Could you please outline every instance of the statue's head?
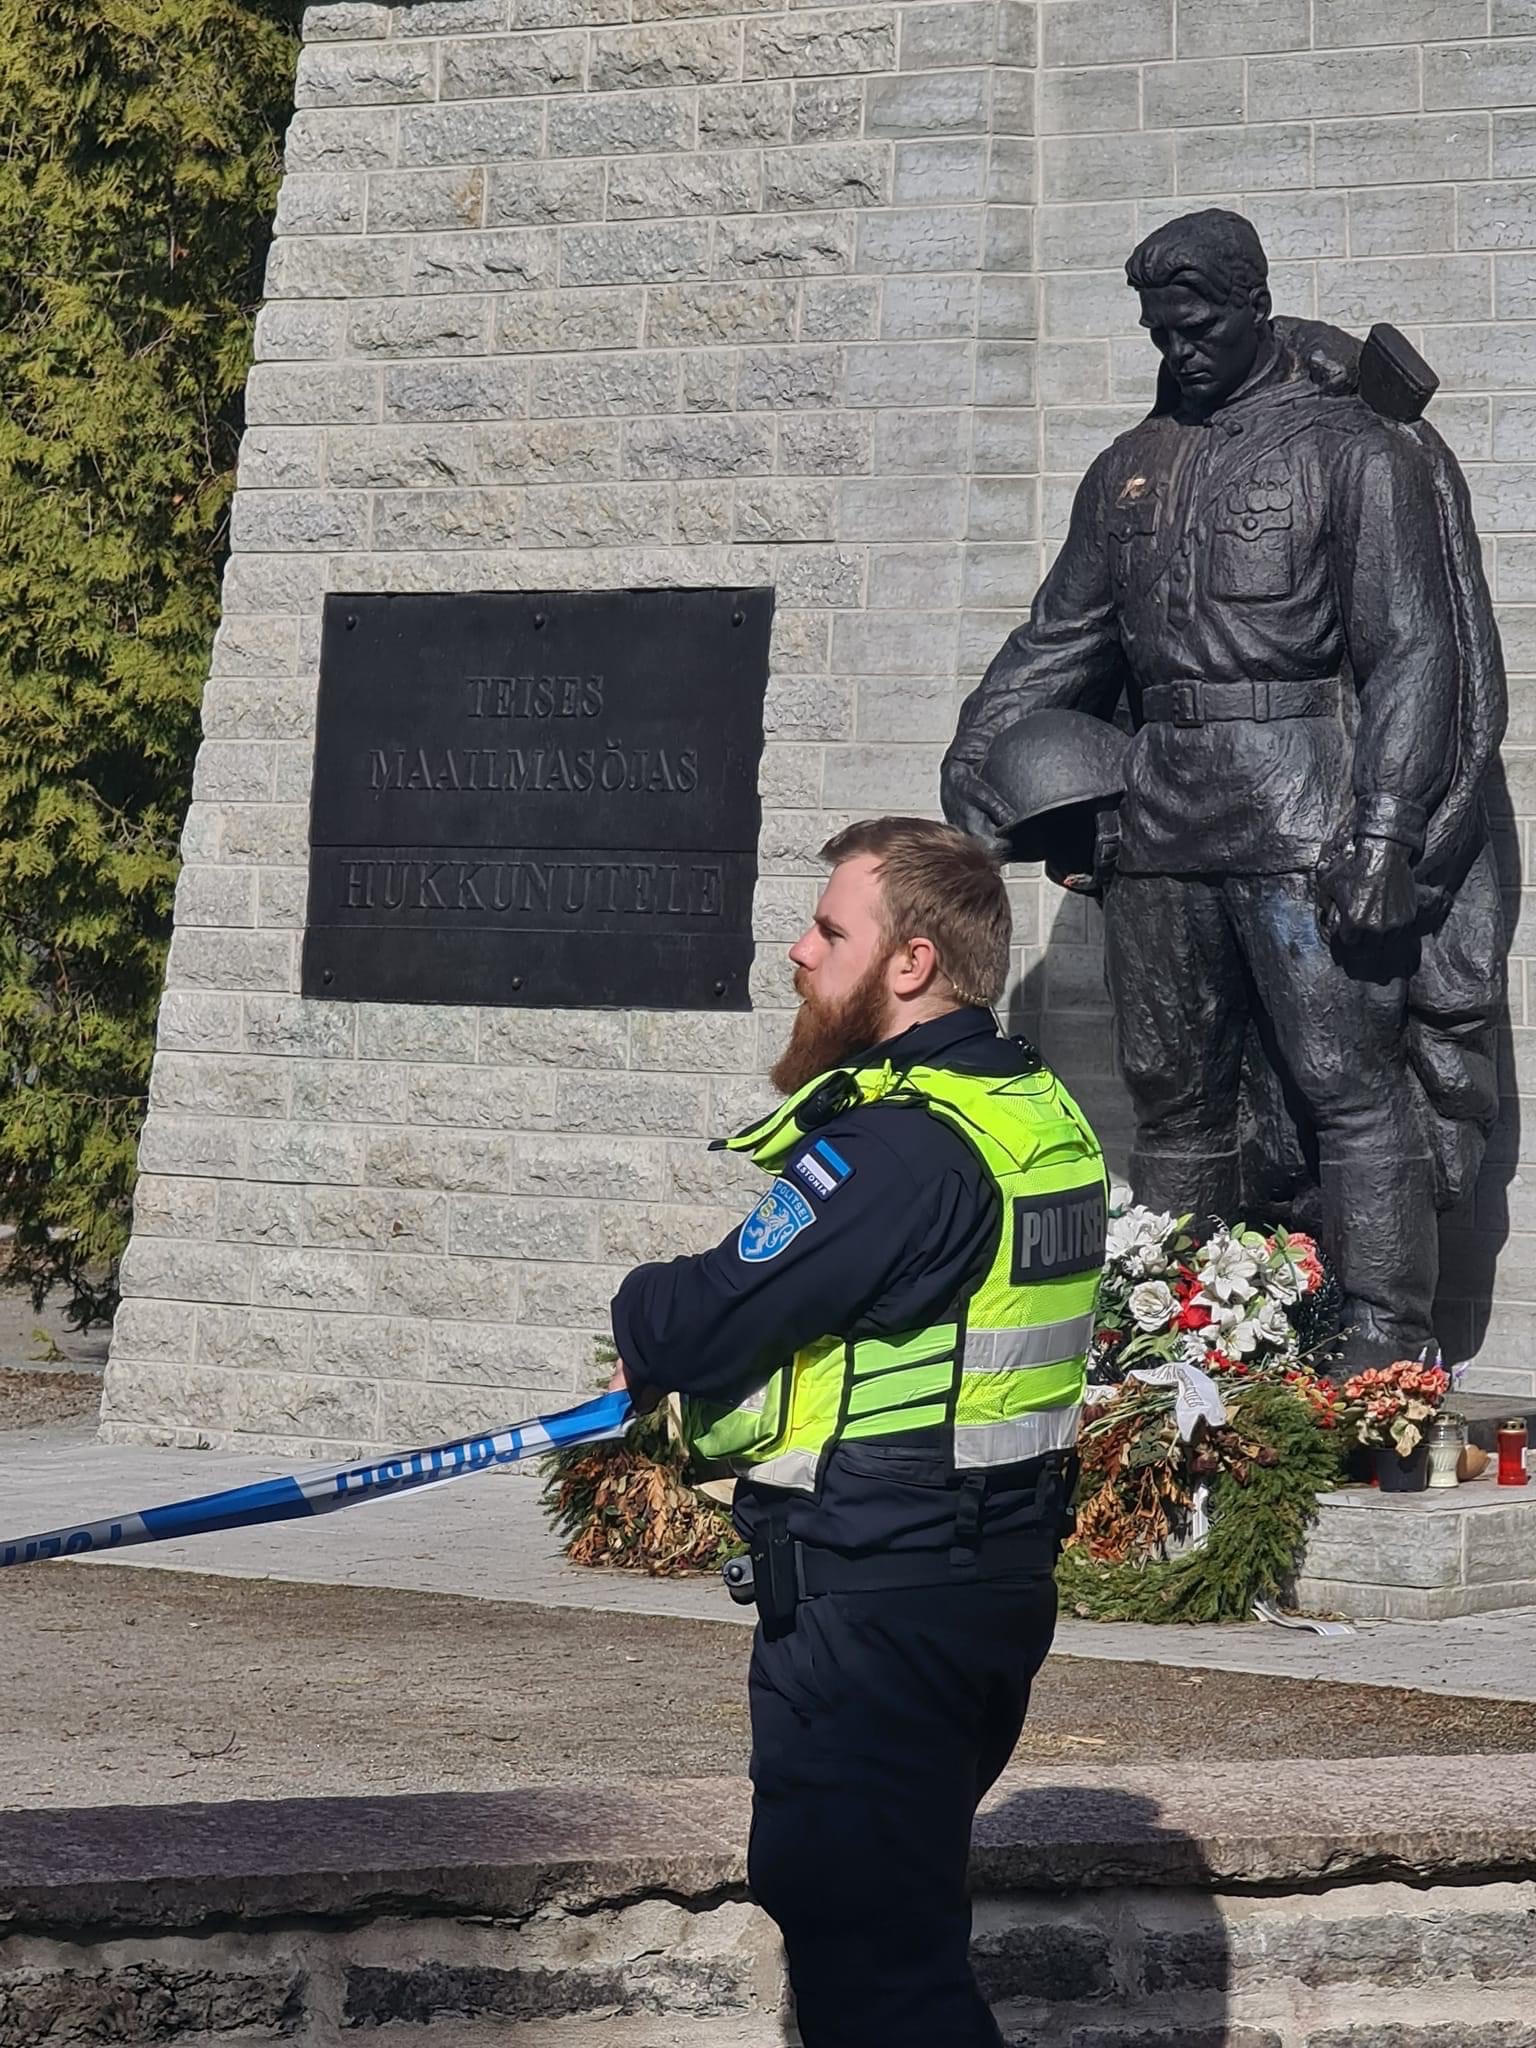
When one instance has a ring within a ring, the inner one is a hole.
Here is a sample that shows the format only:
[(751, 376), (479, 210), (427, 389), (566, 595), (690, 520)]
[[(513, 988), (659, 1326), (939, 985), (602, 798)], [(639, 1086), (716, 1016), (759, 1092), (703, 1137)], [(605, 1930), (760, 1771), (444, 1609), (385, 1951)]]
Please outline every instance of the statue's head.
[(1268, 264), (1259, 236), (1250, 222), (1229, 210), (1208, 209), (1172, 220), (1153, 232), (1133, 252), (1126, 266), (1128, 280), (1141, 296), (1141, 320), (1164, 361), (1186, 407), (1198, 413), (1212, 413), (1241, 387), (1270, 343), (1271, 302), (1267, 284)]

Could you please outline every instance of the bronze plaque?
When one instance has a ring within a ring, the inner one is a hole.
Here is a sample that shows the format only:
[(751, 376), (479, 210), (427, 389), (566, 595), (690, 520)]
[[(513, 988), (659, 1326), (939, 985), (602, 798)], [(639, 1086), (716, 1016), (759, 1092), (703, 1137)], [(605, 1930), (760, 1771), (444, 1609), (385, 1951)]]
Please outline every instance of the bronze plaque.
[(310, 838), (310, 888), (301, 985), (306, 996), (347, 1000), (504, 1005), (746, 1009), (760, 812), (758, 784), (773, 593), (705, 590), (596, 593), (330, 596), (325, 605)]

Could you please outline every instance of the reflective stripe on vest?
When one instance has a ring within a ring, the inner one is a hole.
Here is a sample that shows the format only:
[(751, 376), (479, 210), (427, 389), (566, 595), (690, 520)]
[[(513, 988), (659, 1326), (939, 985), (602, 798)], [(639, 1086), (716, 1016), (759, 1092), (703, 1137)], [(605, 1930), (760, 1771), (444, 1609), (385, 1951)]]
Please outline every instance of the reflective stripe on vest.
[(1071, 1449), (1076, 1445), (1082, 1405), (1075, 1403), (1068, 1406), (1038, 1410), (1007, 1421), (978, 1425), (956, 1424), (954, 1461), (958, 1470), (1014, 1464), (1049, 1453)]
[(1013, 1371), (1068, 1362), (1089, 1350), (1095, 1319), (1091, 1312), (1061, 1321), (1019, 1328), (968, 1331), (964, 1351), (965, 1373)]

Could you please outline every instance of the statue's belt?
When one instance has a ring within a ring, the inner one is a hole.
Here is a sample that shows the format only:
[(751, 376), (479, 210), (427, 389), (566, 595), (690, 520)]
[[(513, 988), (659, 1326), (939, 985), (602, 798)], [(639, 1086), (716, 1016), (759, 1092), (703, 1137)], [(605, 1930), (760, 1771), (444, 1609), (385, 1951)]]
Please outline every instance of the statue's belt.
[(1339, 680), (1338, 676), (1307, 680), (1284, 680), (1217, 683), (1192, 680), (1151, 686), (1142, 693), (1141, 710), (1143, 722), (1195, 726), (1222, 721), (1267, 722), (1271, 720), (1331, 716), (1339, 705)]

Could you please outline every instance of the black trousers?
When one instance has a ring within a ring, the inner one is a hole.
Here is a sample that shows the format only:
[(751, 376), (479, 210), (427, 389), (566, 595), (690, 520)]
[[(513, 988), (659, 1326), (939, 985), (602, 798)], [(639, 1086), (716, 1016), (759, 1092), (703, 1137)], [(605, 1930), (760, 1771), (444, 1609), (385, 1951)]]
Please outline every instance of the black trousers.
[(1002, 2038), (970, 1970), (967, 1865), (972, 1822), (980, 1800), (1006, 1764), (1022, 1728), (1032, 1682), (1051, 1644), (1057, 1596), (1045, 1554), (1039, 1568), (994, 1580), (921, 1589), (827, 1594), (801, 1603), (793, 1630), (772, 1640), (759, 1627), (750, 1671), (754, 1805), (748, 1872), (754, 1895), (782, 1931), (804, 2048), (1000, 2048)]

